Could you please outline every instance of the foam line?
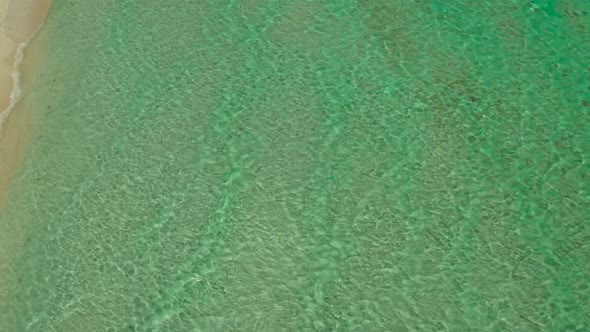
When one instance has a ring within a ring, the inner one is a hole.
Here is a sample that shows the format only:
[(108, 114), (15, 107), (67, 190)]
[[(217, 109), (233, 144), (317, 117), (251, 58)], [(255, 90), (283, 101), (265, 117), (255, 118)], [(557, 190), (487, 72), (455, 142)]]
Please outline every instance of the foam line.
[(37, 33), (43, 25), (42, 23), (38, 28), (27, 41), (22, 43), (18, 44), (16, 51), (13, 67), (12, 74), (13, 84), (12, 89), (10, 95), (9, 103), (8, 107), (4, 110), (0, 112), (0, 131), (2, 128), (3, 122), (8, 116), (14, 108), (19, 100), (22, 92), (20, 83), (21, 73), (20, 69), (24, 56), (24, 52), (26, 47), (34, 38)]

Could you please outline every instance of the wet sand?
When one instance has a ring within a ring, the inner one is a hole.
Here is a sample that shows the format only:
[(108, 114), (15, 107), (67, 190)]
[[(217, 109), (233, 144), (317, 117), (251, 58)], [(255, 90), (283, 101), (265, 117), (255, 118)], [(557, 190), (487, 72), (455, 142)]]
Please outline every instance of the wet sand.
[(4, 200), (8, 186), (21, 161), (31, 125), (25, 106), (19, 103), (21, 81), (26, 79), (26, 75), (21, 75), (22, 72), (30, 73), (35, 71), (35, 67), (39, 64), (39, 54), (31, 54), (27, 52), (28, 44), (44, 21), (51, 4), (51, 0), (0, 0), (0, 207)]

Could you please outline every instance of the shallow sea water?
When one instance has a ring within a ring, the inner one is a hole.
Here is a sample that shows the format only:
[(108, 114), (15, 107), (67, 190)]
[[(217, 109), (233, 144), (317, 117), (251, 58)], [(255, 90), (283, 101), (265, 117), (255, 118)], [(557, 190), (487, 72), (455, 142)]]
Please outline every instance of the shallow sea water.
[(589, 331), (590, 310), (590, 1), (429, 1), (275, 0), (191, 1), (113, 0), (95, 1), (55, 0), (45, 28), (47, 59), (39, 80), (27, 86), (25, 101), (42, 121), (41, 130), (12, 188), (0, 221), (14, 241), (0, 268), (0, 331)]

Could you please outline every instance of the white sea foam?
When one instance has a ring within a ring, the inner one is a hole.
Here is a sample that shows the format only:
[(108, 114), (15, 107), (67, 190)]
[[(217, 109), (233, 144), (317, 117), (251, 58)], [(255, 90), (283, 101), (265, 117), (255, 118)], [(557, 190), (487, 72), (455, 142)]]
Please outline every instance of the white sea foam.
[(13, 84), (12, 89), (10, 95), (9, 103), (8, 107), (4, 110), (0, 111), (0, 136), (4, 121), (15, 107), (21, 96), (22, 91), (20, 82), (21, 74), (20, 68), (24, 57), (24, 53), (25, 49), (30, 42), (41, 28), (42, 23), (38, 28), (27, 41), (22, 43), (18, 44), (16, 51), (15, 56), (12, 73)]
[(20, 85), (20, 79), (21, 75), (20, 71), (20, 67), (22, 63), (24, 50), (28, 43), (20, 43), (17, 48), (12, 72), (13, 84), (13, 88), (10, 95), (10, 100), (8, 108), (3, 112), (8, 113), (13, 109), (17, 102), (20, 96), (22, 91)]

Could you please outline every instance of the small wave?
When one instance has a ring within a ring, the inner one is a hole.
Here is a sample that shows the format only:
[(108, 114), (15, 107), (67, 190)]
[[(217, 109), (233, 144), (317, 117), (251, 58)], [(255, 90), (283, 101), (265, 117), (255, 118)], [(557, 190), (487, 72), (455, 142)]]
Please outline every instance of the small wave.
[(24, 50), (28, 43), (21, 43), (17, 47), (13, 69), (12, 73), (13, 83), (13, 88), (10, 95), (10, 102), (8, 108), (2, 113), (8, 113), (13, 109), (21, 94), (20, 81), (21, 74), (20, 71), (20, 66), (23, 60), (23, 56)]
[(15, 56), (12, 73), (13, 85), (10, 95), (8, 107), (4, 110), (0, 111), (0, 137), (3, 124), (5, 120), (14, 108), (19, 100), (22, 92), (20, 82), (21, 77), (21, 73), (20, 69), (24, 56), (24, 52), (26, 47), (34, 38), (37, 33), (41, 28), (43, 24), (41, 24), (38, 28), (27, 41), (22, 43), (18, 44), (16, 51)]

